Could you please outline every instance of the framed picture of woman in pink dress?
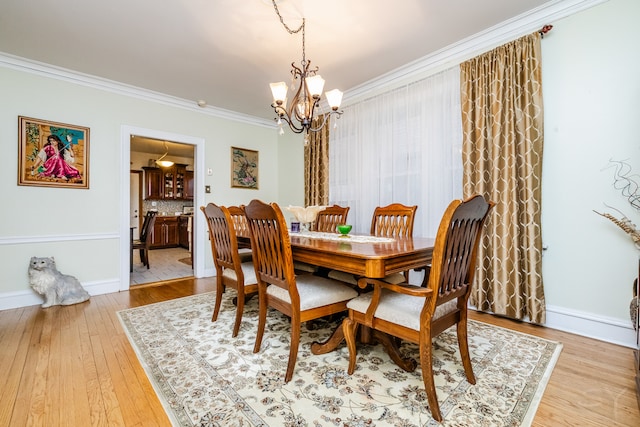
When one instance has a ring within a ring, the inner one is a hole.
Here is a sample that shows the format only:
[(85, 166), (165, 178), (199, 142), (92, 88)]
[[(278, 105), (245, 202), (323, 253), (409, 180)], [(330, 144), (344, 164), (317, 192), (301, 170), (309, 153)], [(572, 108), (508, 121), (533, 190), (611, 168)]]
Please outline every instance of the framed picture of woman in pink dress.
[(90, 128), (19, 116), (19, 152), (18, 185), (35, 186), (44, 186), (89, 189), (89, 144)]

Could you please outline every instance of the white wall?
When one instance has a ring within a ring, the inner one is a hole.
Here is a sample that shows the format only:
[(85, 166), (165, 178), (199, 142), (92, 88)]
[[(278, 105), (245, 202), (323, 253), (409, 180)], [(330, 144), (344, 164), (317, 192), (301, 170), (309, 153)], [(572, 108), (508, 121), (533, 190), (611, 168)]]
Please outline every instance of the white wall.
[[(543, 275), (548, 311), (548, 324), (592, 336), (606, 334), (611, 341), (629, 344), (634, 342), (629, 313), (633, 279), (638, 276), (638, 252), (629, 236), (608, 220), (597, 215), (593, 211), (617, 213), (606, 208), (605, 203), (621, 210), (636, 224), (640, 224), (640, 215), (613, 186), (613, 169), (607, 169), (609, 159), (626, 160), (632, 165), (635, 174), (640, 174), (640, 143), (636, 126), (640, 117), (640, 49), (640, 3), (636, 0), (613, 0), (553, 23), (554, 29), (542, 40), (545, 120), (542, 221), (543, 241), (548, 247), (543, 259)], [(578, 322), (584, 318), (597, 321), (593, 323)]]

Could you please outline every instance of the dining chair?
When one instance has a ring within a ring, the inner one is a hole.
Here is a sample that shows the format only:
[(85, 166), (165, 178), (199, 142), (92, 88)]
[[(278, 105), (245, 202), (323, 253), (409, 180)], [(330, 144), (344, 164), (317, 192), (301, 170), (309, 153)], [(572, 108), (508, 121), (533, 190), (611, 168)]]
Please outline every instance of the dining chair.
[(157, 211), (148, 211), (145, 215), (139, 236), (139, 239), (132, 240), (131, 245), (131, 250), (132, 252), (137, 249), (140, 251), (140, 258), (143, 265), (150, 269), (149, 253), (155, 221), (157, 215)]
[(207, 221), (213, 259), (216, 272), (216, 297), (212, 321), (216, 322), (221, 305), (222, 295), (228, 287), (235, 289), (237, 294), (236, 303), (236, 317), (231, 337), (236, 337), (239, 331), (243, 314), (246, 297), (257, 294), (258, 286), (254, 267), (252, 262), (242, 262), (238, 250), (237, 238), (235, 225), (229, 211), (226, 207), (209, 203), (206, 207), (201, 205), (201, 209), (205, 216)]
[(295, 275), (294, 271), (292, 250), (286, 222), (279, 206), (275, 203), (267, 204), (258, 200), (252, 200), (244, 209), (249, 225), (254, 265), (258, 281), (259, 311), (258, 329), (253, 353), (259, 353), (266, 324), (267, 309), (271, 307), (291, 318), (291, 335), (289, 357), (284, 382), (289, 382), (293, 375), (300, 341), (301, 323), (345, 311), (348, 301), (358, 295), (353, 288), (338, 281), (310, 274)]
[[(418, 344), (422, 377), (433, 419), (442, 420), (434, 382), (433, 371), (432, 339), (451, 326), (456, 325), (459, 349), (467, 381), (472, 384), (476, 382), (470, 358), (467, 337), (467, 303), (473, 283), (478, 247), (484, 223), (493, 204), (479, 194), (464, 201), (456, 200), (451, 202), (442, 217), (436, 237), (427, 286), (423, 287), (406, 283), (394, 284), (374, 279), (360, 279), (373, 286), (373, 291), (362, 295), (348, 302), (349, 316), (343, 322), (343, 330), (349, 351), (348, 373), (352, 375), (356, 366), (356, 327), (363, 325), (374, 331), (374, 336), (393, 350), (395, 341), (389, 335)], [(399, 352), (388, 351), (391, 358), (406, 371), (414, 371), (417, 365), (413, 359), (403, 359)]]
[[(418, 207), (415, 205), (409, 206), (398, 203), (394, 203), (383, 207), (376, 207), (373, 213), (371, 222), (370, 233), (373, 236), (394, 238), (399, 237), (411, 237), (413, 233), (415, 214)], [(349, 273), (334, 270), (329, 272), (329, 277), (356, 285), (359, 278)], [(401, 283), (408, 280), (409, 272), (405, 272), (393, 273), (385, 277), (384, 280), (390, 283)]]
[[(243, 206), (228, 206), (227, 208), (230, 214), (235, 230), (237, 236), (245, 239), (249, 239), (249, 231), (247, 222), (244, 211)], [(238, 253), (239, 253), (241, 262), (248, 262), (252, 261), (252, 252), (250, 247), (250, 243), (243, 243), (238, 239)]]
[(336, 233), (337, 231), (336, 226), (342, 224), (346, 224), (348, 214), (350, 207), (344, 207), (334, 204), (333, 206), (329, 206), (318, 213), (314, 226), (314, 231)]

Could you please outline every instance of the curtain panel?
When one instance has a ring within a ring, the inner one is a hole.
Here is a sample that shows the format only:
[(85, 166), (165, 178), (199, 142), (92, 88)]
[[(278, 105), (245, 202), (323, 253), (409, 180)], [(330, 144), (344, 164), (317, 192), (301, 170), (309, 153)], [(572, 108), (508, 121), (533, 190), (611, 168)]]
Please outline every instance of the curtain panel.
[(486, 224), (479, 252), (479, 266), (470, 300), (478, 309), (518, 319), (527, 319), (535, 323), (544, 323), (546, 315), (542, 273), (541, 190), (543, 143), (543, 114), (540, 41), (540, 33), (534, 33), (502, 46), (461, 64), (461, 94), (463, 137), (464, 197), (482, 193), (496, 204)]
[[(305, 206), (312, 206), (316, 205), (321, 206), (328, 205), (329, 199), (329, 153), (330, 123), (327, 123), (323, 128), (316, 132), (310, 132), (304, 150)], [(324, 114), (315, 118), (313, 124), (314, 127), (324, 120)]]
[(329, 202), (350, 207), (349, 222), (354, 226), (353, 233), (368, 234), (374, 209), (394, 202), (418, 206), (414, 226), (414, 236), (435, 236), (441, 218), (451, 199), (462, 197), (462, 162), (461, 158), (462, 130), (460, 110), (460, 91), (459, 68), (455, 67), (435, 75), (347, 106), (332, 132), (329, 150)]

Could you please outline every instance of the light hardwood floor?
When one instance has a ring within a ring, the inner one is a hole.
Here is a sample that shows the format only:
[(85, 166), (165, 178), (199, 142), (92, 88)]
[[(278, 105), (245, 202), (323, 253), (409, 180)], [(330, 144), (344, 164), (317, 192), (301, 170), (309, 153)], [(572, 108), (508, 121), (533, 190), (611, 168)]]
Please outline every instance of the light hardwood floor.
[[(38, 306), (0, 311), (0, 426), (169, 426), (169, 421), (130, 345), (116, 315), (118, 310), (214, 290), (214, 279), (189, 279), (167, 282), (161, 286), (143, 286), (131, 291), (92, 297), (90, 301), (79, 305), (42, 309)], [(545, 392), (533, 424), (538, 427), (563, 426), (640, 426), (640, 413), (635, 393), (632, 350), (590, 339), (485, 314), (471, 313), (471, 318), (527, 333), (562, 342), (564, 347)]]

